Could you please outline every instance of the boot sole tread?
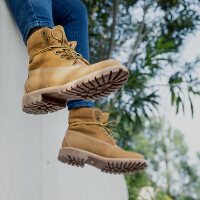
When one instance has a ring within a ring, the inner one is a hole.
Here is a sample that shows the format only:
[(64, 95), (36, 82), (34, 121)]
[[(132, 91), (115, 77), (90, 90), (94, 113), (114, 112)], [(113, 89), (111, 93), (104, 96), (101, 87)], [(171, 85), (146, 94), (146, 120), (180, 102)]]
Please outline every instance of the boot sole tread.
[(80, 99), (87, 100), (92, 100), (102, 98), (107, 96), (114, 92), (120, 88), (127, 82), (129, 74), (127, 69), (124, 66), (120, 65), (118, 66), (114, 66), (103, 69), (105, 70), (100, 70), (71, 82), (64, 85), (53, 87), (42, 89), (32, 92), (25, 94), (22, 101), (22, 110), (29, 114), (46, 114), (58, 111), (65, 108), (67, 104), (67, 101), (72, 100)]
[(115, 159), (117, 158), (111, 158), (103, 157), (93, 153), (83, 150), (70, 147), (65, 147), (67, 148), (61, 148), (58, 156), (58, 160), (66, 164), (79, 167), (84, 167), (85, 164), (88, 164), (99, 169), (103, 172), (113, 174), (125, 174), (134, 173), (144, 169), (148, 166), (146, 160), (142, 159), (126, 158), (121, 158)]

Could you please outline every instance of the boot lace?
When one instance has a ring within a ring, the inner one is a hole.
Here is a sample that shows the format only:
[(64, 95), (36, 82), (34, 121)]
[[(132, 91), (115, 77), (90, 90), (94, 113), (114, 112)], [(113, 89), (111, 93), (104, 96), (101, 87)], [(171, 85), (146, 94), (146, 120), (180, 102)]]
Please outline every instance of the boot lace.
[(73, 123), (69, 125), (70, 127), (73, 126), (81, 124), (94, 125), (98, 125), (102, 127), (102, 130), (107, 132), (106, 136), (107, 135), (109, 135), (110, 138), (113, 139), (113, 135), (117, 136), (116, 135), (111, 129), (107, 128), (107, 126), (117, 126), (118, 124), (118, 122), (114, 120), (112, 121), (110, 121), (106, 123), (92, 122), (81, 122)]
[[(63, 58), (67, 57), (66, 61), (67, 60), (74, 59), (78, 60), (77, 59), (83, 60), (82, 61), (89, 65), (89, 62), (83, 58), (81, 54), (77, 53), (74, 49), (70, 48), (71, 47), (65, 44), (64, 43), (64, 34), (62, 30), (58, 28), (55, 28), (52, 30), (52, 37), (57, 40), (60, 41), (61, 41), (61, 46), (50, 46), (39, 51), (35, 53), (30, 57), (29, 62), (30, 63), (32, 62), (34, 57), (37, 55), (38, 55), (47, 51), (50, 51), (56, 48), (59, 48), (60, 50), (55, 51), (56, 56), (57, 55), (61, 53), (64, 53), (59, 57)], [(55, 29), (60, 30), (62, 34), (62, 38), (60, 39), (55, 37), (53, 33), (53, 31), (54, 29), (55, 31)]]

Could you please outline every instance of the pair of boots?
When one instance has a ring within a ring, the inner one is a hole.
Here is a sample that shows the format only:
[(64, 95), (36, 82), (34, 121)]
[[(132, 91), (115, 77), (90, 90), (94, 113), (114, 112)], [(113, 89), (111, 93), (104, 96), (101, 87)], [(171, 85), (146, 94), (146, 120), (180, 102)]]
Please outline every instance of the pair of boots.
[[(27, 50), (30, 57), (29, 64), (29, 73), (28, 78), (25, 84), (25, 95), (23, 96), (22, 107), (23, 111), (30, 114), (45, 114), (57, 111), (66, 107), (66, 102), (69, 100), (82, 99), (86, 100), (102, 98), (117, 90), (127, 81), (129, 74), (127, 69), (119, 62), (115, 60), (107, 60), (91, 65), (79, 54), (74, 50), (77, 43), (74, 41), (68, 43), (64, 30), (62, 26), (57, 26), (52, 29), (45, 27), (38, 30), (29, 37), (27, 44)], [(113, 124), (108, 121), (109, 113), (103, 113), (100, 109), (87, 108), (79, 108), (70, 110), (69, 115), (69, 127), (64, 138), (58, 157), (61, 162), (83, 167), (85, 163), (100, 169), (104, 172), (113, 173), (132, 173), (143, 169), (147, 166), (146, 161), (141, 154), (125, 151), (116, 145), (116, 141), (112, 136), (112, 131), (106, 127)]]

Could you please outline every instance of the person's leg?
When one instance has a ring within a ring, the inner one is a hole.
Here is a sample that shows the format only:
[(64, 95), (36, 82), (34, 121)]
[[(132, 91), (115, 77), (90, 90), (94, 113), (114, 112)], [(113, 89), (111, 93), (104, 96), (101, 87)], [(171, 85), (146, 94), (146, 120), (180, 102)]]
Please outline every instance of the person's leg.
[[(39, 0), (28, 1), (14, 0), (16, 1), (11, 0), (7, 0), (8, 5), (17, 24), (22, 35), (25, 45), (27, 42), (27, 40), (29, 36), (40, 28), (43, 27), (47, 27), (52, 28), (55, 26), (53, 21), (52, 14), (52, 5), (51, 1), (37, 1)], [(88, 42), (87, 27), (87, 18), (83, 19), (84, 24), (82, 24), (83, 33), (84, 34), (80, 37), (86, 41), (83, 42), (77, 38), (77, 34), (75, 39), (73, 36), (75, 32), (72, 25), (72, 19), (73, 18), (69, 17), (69, 23), (63, 22), (62, 19), (59, 23), (60, 17), (57, 21), (56, 19), (57, 24), (55, 25), (66, 25), (63, 27), (69, 31), (65, 32), (68, 33), (66, 37), (70, 39), (68, 40), (77, 40), (78, 42), (77, 48), (78, 48), (79, 52), (84, 55), (83, 56), (87, 60), (89, 60), (89, 48), (87, 42)], [(92, 101), (76, 100), (72, 100), (67, 102), (68, 108), (69, 110), (74, 108), (81, 107), (94, 107), (94, 105)], [(57, 11), (59, 17), (64, 14), (63, 13), (59, 13), (58, 9)], [(84, 15), (86, 14), (85, 10), (83, 10), (82, 14)], [(85, 51), (83, 51), (84, 48), (83, 43), (85, 46)], [(79, 48), (80, 45), (81, 48)], [(60, 10), (63, 11), (65, 10)]]
[(31, 29), (38, 27), (46, 27), (53, 28), (54, 26), (51, 9), (52, 11), (52, 2), (49, 0), (7, 0), (7, 3), (12, 14), (15, 20), (22, 35), (24, 43), (26, 44)]
[[(69, 107), (77, 104), (77, 109), (71, 109), (69, 112), (69, 119), (68, 117), (69, 126), (65, 136), (59, 153), (58, 160), (64, 163), (83, 167), (85, 164), (89, 164), (100, 169), (104, 172), (111, 173), (132, 173), (143, 169), (147, 166), (144, 158), (141, 154), (125, 151), (118, 147), (112, 135), (112, 130), (108, 129), (106, 125), (118, 125), (113, 122), (108, 122), (109, 113), (103, 113), (100, 109), (90, 108), (83, 108), (79, 105), (85, 101), (81, 100), (82, 101), (71, 101), (67, 102)], [(71, 41), (75, 40), (78, 44), (76, 48), (77, 52), (83, 55), (83, 57), (89, 61), (88, 29), (87, 18), (87, 10), (83, 3), (79, 0), (53, 0), (53, 17), (55, 25), (60, 24), (64, 27), (67, 38)]]
[(88, 24), (87, 9), (85, 5), (79, 0), (72, 0), (74, 1), (68, 0), (52, 0), (53, 21), (55, 25), (62, 25), (64, 28), (66, 36), (69, 42), (70, 41), (77, 41), (77, 45), (75, 49), (76, 51), (82, 55), (85, 59), (89, 61), (89, 51), (88, 30)]
[[(29, 62), (29, 71), (28, 78), (25, 84), (25, 94), (22, 100), (22, 108), (24, 112), (31, 114), (46, 114), (50, 112), (55, 112), (64, 108), (65, 108), (68, 100), (78, 100), (76, 99), (93, 100), (107, 96), (118, 89), (127, 81), (128, 75), (128, 70), (119, 62), (115, 60), (106, 60), (92, 65), (78, 53), (74, 50), (76, 43), (68, 43), (63, 27), (59, 25), (54, 27), (52, 16), (52, 5), (50, 0), (7, 0), (9, 7), (22, 34), (24, 41), (27, 46), (27, 50), (30, 57)], [(80, 100), (81, 101), (69, 102), (69, 109), (85, 106), (93, 107), (93, 103), (91, 101), (87, 102)], [(79, 40), (79, 48), (84, 46), (80, 43), (85, 41)], [(30, 31), (34, 33), (28, 38)], [(86, 51), (88, 54), (88, 45), (86, 45)], [(60, 15), (59, 9), (56, 15)], [(32, 28), (40, 28), (38, 31)], [(83, 54), (85, 50), (79, 50)], [(72, 16), (75, 17), (78, 13)], [(73, 7), (77, 9), (80, 7)]]
[[(62, 25), (64, 28), (66, 36), (69, 42), (70, 41), (77, 41), (77, 45), (75, 49), (78, 53), (80, 53), (89, 63), (89, 51), (88, 30), (88, 25), (87, 10), (84, 4), (79, 0), (53, 0), (52, 2), (53, 20), (55, 25)], [(70, 100), (72, 101), (67, 101), (68, 110), (81, 107), (90, 107), (94, 108), (94, 104), (91, 100), (87, 101), (81, 100)]]

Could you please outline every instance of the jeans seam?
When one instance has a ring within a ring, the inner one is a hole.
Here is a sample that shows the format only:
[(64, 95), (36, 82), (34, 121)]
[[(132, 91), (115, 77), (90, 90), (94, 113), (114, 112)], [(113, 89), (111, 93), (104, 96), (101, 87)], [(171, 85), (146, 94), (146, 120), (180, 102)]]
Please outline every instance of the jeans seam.
[[(72, 25), (74, 29), (73, 33), (74, 37), (74, 40), (77, 41), (77, 40), (76, 37), (77, 39), (76, 35), (78, 34), (75, 34), (76, 30), (76, 26), (74, 24), (74, 18), (70, 11), (65, 7), (57, 2), (53, 1), (51, 1), (59, 5), (65, 9), (66, 10), (67, 10), (71, 17), (72, 21)], [(79, 46), (77, 42), (77, 47), (76, 48)], [(78, 52), (78, 51), (77, 50), (77, 52)]]
[(31, 0), (29, 0), (29, 2), (31, 6), (35, 19), (36, 21), (37, 19), (37, 18), (35, 14), (34, 8), (33, 8)]

